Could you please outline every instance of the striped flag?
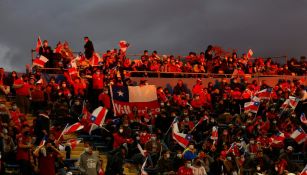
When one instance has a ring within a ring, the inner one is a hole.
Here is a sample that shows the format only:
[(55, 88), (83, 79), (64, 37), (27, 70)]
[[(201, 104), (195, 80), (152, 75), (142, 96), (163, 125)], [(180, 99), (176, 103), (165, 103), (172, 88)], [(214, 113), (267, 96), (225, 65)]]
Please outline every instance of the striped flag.
[(217, 126), (213, 126), (212, 129), (212, 133), (210, 138), (215, 141), (218, 140), (218, 127)]
[(36, 53), (40, 53), (39, 52), (40, 47), (42, 47), (42, 42), (40, 37), (39, 35), (36, 45)]
[(249, 49), (247, 54), (247, 58), (252, 58), (253, 54), (253, 53), (252, 49)]
[(303, 124), (307, 125), (307, 120), (305, 114), (306, 113), (302, 113), (300, 117), (300, 119)]
[(173, 125), (172, 136), (172, 137), (178, 144), (184, 148), (186, 148), (188, 146), (189, 142), (189, 138), (190, 138), (188, 134), (181, 133), (179, 132), (178, 123), (177, 119), (174, 120), (176, 120)]
[(300, 144), (306, 141), (307, 137), (306, 134), (303, 129), (299, 127), (299, 128), (294, 131), (290, 136), (291, 138), (295, 140), (298, 144)]
[(244, 111), (247, 112), (257, 113), (258, 111), (258, 107), (259, 109), (260, 103), (258, 102), (246, 102), (244, 105)]
[(101, 127), (104, 124), (105, 120), (108, 110), (108, 109), (101, 106), (97, 108), (93, 111), (91, 118), (91, 122), (92, 122), (97, 125)]
[(68, 134), (73, 133), (84, 128), (84, 126), (79, 122), (78, 122), (74, 124), (70, 126), (69, 125), (66, 129), (65, 127), (63, 134)]
[(285, 137), (284, 133), (283, 133), (279, 131), (279, 132), (270, 138), (271, 144), (278, 144), (283, 143), (283, 142), (285, 138)]
[(256, 93), (257, 96), (258, 94), (258, 98), (263, 99), (270, 99), (272, 91), (272, 88), (268, 88), (264, 89)]
[(290, 105), (289, 106), (290, 100), (288, 99), (286, 99), (283, 104), (282, 104), (280, 108), (284, 110), (288, 108)]
[(33, 60), (32, 66), (36, 66), (44, 68), (46, 62), (48, 62), (48, 58), (44, 57), (46, 56), (41, 55), (40, 57)]
[(289, 96), (289, 105), (293, 108), (291, 109), (295, 109), (300, 99), (292, 96)]

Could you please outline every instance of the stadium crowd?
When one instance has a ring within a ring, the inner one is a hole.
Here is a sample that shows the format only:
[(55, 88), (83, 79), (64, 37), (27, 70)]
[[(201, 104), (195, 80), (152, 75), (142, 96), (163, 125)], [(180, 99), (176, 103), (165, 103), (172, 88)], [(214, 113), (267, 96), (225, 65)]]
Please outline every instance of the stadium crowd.
[[(80, 122), (85, 128), (75, 133), (82, 135), (99, 136), (103, 139), (110, 138), (110, 142), (106, 142), (108, 158), (105, 174), (122, 174), (125, 161), (135, 165), (142, 174), (214, 175), (229, 174), (284, 174), (301, 172), (306, 163), (306, 120), (305, 116), (307, 95), (304, 79), (281, 80), (272, 88), (265, 82), (249, 81), (239, 75), (229, 79), (223, 78), (218, 82), (203, 84), (201, 80), (196, 78), (196, 83), (190, 90), (181, 79), (173, 88), (157, 87), (157, 96), (161, 112), (154, 114), (150, 111), (146, 114), (135, 112), (131, 115), (114, 116), (110, 86), (147, 86), (146, 78), (137, 83), (125, 72), (130, 70), (137, 71), (195, 72), (232, 73), (236, 69), (243, 74), (250, 74), (260, 72), (265, 74), (306, 75), (306, 59), (301, 59), (300, 64), (294, 60), (280, 67), (270, 59), (264, 60), (260, 58), (251, 62), (245, 53), (240, 59), (235, 53), (228, 57), (214, 56), (213, 47), (209, 46), (205, 53), (197, 55), (191, 52), (184, 62), (172, 56), (159, 57), (155, 51), (150, 56), (146, 50), (138, 62), (126, 59), (126, 50), (129, 44), (123, 42), (119, 50), (108, 51), (101, 57), (97, 56), (89, 38), (85, 37), (85, 52), (75, 59), (67, 42), (58, 44), (54, 52), (45, 40), (37, 52), (49, 59), (44, 67), (60, 67), (67, 68), (62, 76), (50, 77), (39, 69), (28, 70), (26, 74), (20, 76), (14, 71), (6, 75), (4, 69), (0, 70), (1, 99), (0, 130), (1, 165), (18, 163), (22, 174), (48, 174), (65, 173), (64, 159), (59, 150), (60, 145), (64, 145), (68, 158), (71, 147), (61, 138), (65, 126)], [(95, 175), (99, 173), (100, 161), (91, 153), (95, 146), (91, 141), (84, 140), (86, 147), (79, 160), (79, 169), (82, 174)], [(109, 110), (103, 127), (91, 131), (91, 117), (86, 111), (94, 111), (99, 105)], [(180, 141), (174, 138), (174, 127), (175, 123), (180, 134), (187, 136)], [(245, 108), (246, 102), (252, 102), (258, 106), (256, 110)], [(26, 122), (29, 115), (34, 116), (33, 127)], [(271, 92), (265, 98), (259, 94), (264, 91)], [(295, 97), (294, 104), (286, 103), (291, 97)], [(300, 138), (292, 136), (294, 132), (299, 132)], [(5, 103), (13, 101), (10, 109)], [(302, 155), (303, 159), (296, 159), (295, 155)]]

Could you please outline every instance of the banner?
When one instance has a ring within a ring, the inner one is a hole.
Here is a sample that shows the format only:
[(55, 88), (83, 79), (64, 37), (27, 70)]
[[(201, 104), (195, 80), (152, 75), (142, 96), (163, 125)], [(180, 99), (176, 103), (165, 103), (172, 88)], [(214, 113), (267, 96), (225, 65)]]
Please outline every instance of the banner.
[(114, 111), (114, 115), (117, 116), (125, 114), (132, 116), (136, 111), (139, 115), (143, 115), (146, 114), (150, 111), (153, 115), (157, 114), (160, 112), (160, 108), (159, 104), (157, 100), (156, 86), (154, 85), (146, 85), (144, 86), (113, 86), (110, 88)]

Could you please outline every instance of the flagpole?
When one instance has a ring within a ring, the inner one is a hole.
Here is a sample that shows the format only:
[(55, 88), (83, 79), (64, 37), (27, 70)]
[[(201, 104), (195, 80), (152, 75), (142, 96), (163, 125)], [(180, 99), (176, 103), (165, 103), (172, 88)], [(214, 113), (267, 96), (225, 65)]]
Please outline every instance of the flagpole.
[(69, 123), (67, 123), (65, 127), (61, 133), (58, 139), (56, 140), (59, 141), (60, 139), (63, 135), (66, 128), (68, 127)]
[(113, 94), (112, 88), (111, 84), (109, 85), (110, 91), (111, 99), (113, 106), (114, 116), (116, 116), (116, 111), (114, 103)]
[(178, 117), (175, 117), (173, 121), (167, 131), (164, 135), (166, 136), (168, 133), (170, 129), (173, 125), (175, 123), (175, 119)]

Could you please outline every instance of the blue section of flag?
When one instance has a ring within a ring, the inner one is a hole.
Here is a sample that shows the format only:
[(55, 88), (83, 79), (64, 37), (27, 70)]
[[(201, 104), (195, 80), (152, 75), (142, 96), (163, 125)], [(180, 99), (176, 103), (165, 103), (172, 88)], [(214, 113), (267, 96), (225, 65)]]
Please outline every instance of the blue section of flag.
[(93, 116), (93, 114), (90, 118), (90, 119), (93, 123), (96, 119), (96, 116)]
[(122, 86), (112, 86), (112, 91), (113, 99), (119, 101), (125, 102), (129, 102), (129, 96), (128, 87)]
[(261, 104), (258, 102), (254, 102), (255, 107), (256, 106), (259, 106)]

